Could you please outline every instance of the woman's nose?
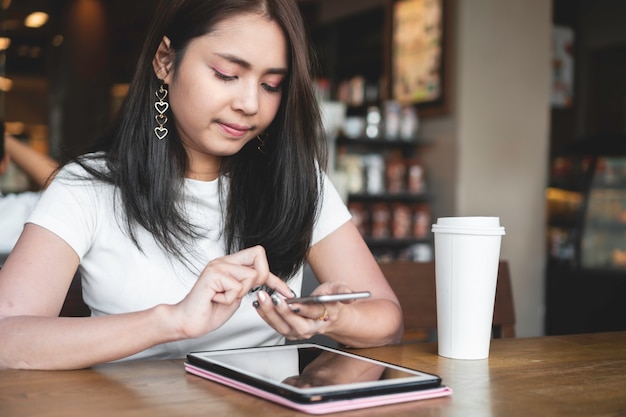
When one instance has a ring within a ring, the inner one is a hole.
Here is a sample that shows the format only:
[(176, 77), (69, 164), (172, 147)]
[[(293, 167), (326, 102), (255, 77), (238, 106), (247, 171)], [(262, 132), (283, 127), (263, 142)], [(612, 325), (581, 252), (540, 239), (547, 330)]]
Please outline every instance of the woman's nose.
[(259, 88), (256, 83), (242, 84), (236, 96), (233, 100), (233, 108), (238, 111), (240, 111), (248, 115), (253, 115), (258, 112), (259, 104)]

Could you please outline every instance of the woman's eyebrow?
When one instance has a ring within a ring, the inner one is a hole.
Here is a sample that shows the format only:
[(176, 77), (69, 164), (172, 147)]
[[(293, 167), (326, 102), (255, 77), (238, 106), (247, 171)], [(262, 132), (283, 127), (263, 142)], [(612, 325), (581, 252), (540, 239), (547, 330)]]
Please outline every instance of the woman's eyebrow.
[[(216, 53), (216, 55), (243, 68), (248, 70), (252, 68), (252, 64), (245, 60), (237, 56), (231, 54), (223, 53)], [(285, 75), (289, 72), (286, 68), (282, 68), (269, 68), (265, 73), (272, 74)]]

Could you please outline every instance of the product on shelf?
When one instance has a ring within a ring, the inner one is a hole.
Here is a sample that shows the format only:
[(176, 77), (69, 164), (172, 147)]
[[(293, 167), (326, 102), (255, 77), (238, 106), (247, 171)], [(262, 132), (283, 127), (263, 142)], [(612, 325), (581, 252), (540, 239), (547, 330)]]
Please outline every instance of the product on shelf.
[(418, 194), (425, 191), (425, 172), (424, 168), (422, 164), (419, 160), (415, 159), (410, 159), (406, 161), (407, 169), (407, 191), (410, 193)]
[(423, 239), (427, 237), (430, 232), (431, 221), (431, 217), (429, 205), (424, 203), (420, 203), (413, 206), (412, 219), (412, 231), (413, 237), (419, 239)]
[(406, 165), (401, 155), (395, 152), (387, 161), (386, 165), (387, 187), (387, 191), (390, 193), (400, 193), (406, 190)]
[(371, 233), (372, 238), (387, 238), (391, 235), (390, 230), (390, 224), (391, 214), (389, 205), (386, 203), (376, 203), (372, 205), (371, 220), (372, 220)]
[(412, 217), (411, 210), (408, 204), (404, 203), (394, 203), (392, 206), (392, 222), (391, 233), (392, 237), (397, 238), (406, 238), (411, 236), (411, 231)]
[(370, 154), (363, 157), (365, 170), (365, 182), (366, 184), (365, 189), (368, 194), (381, 194), (385, 192), (385, 161), (383, 156), (379, 154)]

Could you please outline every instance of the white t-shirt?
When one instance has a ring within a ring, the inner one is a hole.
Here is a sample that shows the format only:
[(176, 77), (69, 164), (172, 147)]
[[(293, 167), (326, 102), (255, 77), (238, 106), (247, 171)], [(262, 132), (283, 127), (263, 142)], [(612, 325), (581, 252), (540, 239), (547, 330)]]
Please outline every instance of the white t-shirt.
[(35, 206), (40, 196), (40, 192), (20, 192), (22, 193), (2, 195), (0, 192), (0, 254), (7, 254), (11, 252), (17, 241), (22, 231), (25, 222)]
[[(126, 234), (114, 213), (114, 188), (106, 184), (68, 179), (68, 172), (80, 172), (78, 166), (68, 166), (63, 169), (44, 193), (29, 220), (55, 233), (71, 246), (79, 256), (84, 299), (94, 316), (99, 316), (144, 310), (159, 304), (174, 304), (184, 298), (196, 281), (198, 273), (192, 272), (162, 250), (144, 229), (137, 229), (137, 236), (143, 251), (138, 250)], [(285, 339), (260, 318), (252, 304), (257, 295), (248, 294), (244, 297), (238, 310), (224, 325), (204, 337), (158, 345), (126, 359), (163, 358), (181, 358), (191, 351), (283, 344)], [(185, 195), (184, 208), (193, 222), (206, 230), (205, 236), (197, 242), (193, 255), (194, 269), (200, 272), (209, 261), (225, 254), (225, 246), (222, 234), (223, 214), (220, 208), (217, 181), (206, 182), (187, 179), (185, 183)], [(313, 245), (350, 219), (350, 214), (329, 180), (325, 179), (321, 214), (314, 228)], [(302, 274), (302, 269), (287, 283), (298, 295), (301, 291)]]

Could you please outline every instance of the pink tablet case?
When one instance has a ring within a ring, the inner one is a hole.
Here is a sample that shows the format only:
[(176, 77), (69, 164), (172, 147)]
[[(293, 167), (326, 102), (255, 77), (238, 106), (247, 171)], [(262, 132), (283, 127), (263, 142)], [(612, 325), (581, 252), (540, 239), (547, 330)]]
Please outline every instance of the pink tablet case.
[(298, 403), (283, 397), (203, 369), (185, 362), (185, 368), (187, 372), (251, 394), (294, 409), (311, 414), (322, 414), (378, 406), (448, 396), (452, 394), (452, 389), (446, 386), (430, 389), (392, 394), (379, 395), (352, 399), (340, 400), (307, 404)]

